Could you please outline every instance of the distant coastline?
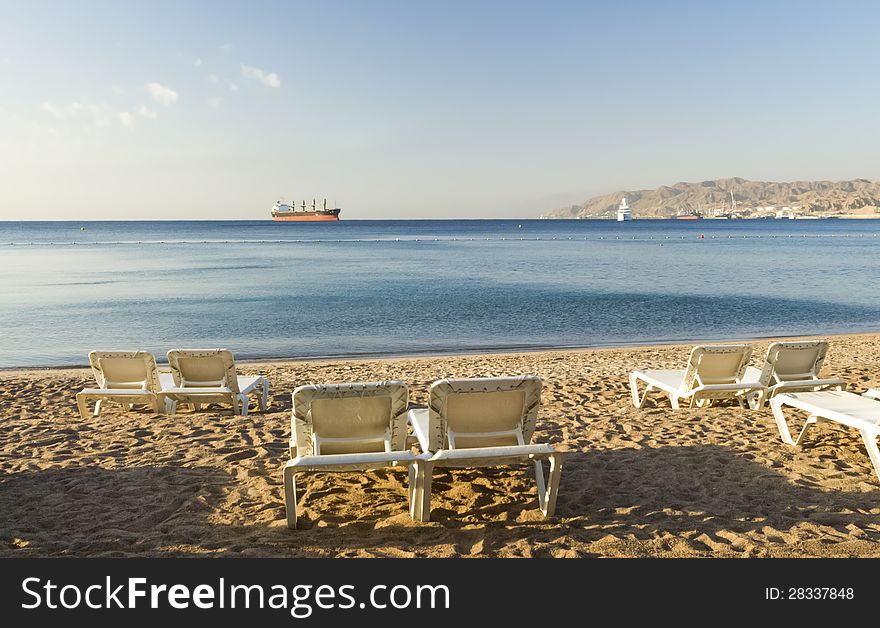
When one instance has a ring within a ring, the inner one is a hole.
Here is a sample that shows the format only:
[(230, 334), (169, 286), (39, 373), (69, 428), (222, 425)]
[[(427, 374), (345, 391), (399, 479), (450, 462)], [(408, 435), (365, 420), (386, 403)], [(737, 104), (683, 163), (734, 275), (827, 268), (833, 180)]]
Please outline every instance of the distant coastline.
[(664, 185), (652, 190), (623, 190), (592, 198), (582, 203), (552, 210), (543, 214), (541, 218), (600, 218), (614, 219), (621, 199), (626, 198), (634, 218), (656, 218), (761, 219), (880, 218), (880, 182), (861, 179), (842, 181), (811, 181), (777, 182), (752, 181), (738, 177), (698, 182), (681, 182), (671, 185)]
[[(872, 208), (878, 210), (871, 213), (851, 214), (814, 214), (815, 219), (880, 220), (880, 208)], [(539, 219), (564, 220), (583, 220), (606, 221), (615, 221), (614, 217), (602, 215), (588, 216), (566, 216), (544, 215)], [(760, 220), (783, 219), (791, 219), (789, 218), (778, 218), (774, 216), (740, 216), (733, 218), (701, 217), (701, 219), (710, 220), (724, 220), (728, 219), (737, 220)], [(658, 221), (679, 220), (682, 218), (675, 216), (638, 216), (637, 220), (653, 220)], [(800, 219), (796, 217), (793, 219)]]

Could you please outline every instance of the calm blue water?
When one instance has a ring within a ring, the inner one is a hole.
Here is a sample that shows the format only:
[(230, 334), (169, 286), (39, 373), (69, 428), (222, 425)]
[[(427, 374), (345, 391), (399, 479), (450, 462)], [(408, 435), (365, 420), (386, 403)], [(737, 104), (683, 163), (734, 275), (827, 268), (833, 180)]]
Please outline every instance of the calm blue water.
[(342, 221), (338, 223), (206, 222), (0, 222), (0, 367), (83, 364), (90, 349), (143, 348), (162, 356), (172, 347), (229, 347), (241, 358), (330, 356), (575, 346), (880, 330), (880, 222), (848, 220), (672, 221)]

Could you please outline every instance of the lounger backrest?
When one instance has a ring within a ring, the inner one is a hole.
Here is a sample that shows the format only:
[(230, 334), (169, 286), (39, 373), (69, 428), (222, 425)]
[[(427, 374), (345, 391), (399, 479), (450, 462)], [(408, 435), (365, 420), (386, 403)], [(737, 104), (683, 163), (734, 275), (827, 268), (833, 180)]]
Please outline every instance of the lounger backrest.
[(519, 376), (515, 377), (487, 378), (445, 379), (434, 382), (429, 390), (429, 450), (434, 451), (441, 449), (499, 446), (525, 444), (530, 441), (534, 432), (539, 408), (542, 382), (538, 376)]
[(234, 359), (232, 352), (225, 349), (207, 349), (205, 350), (172, 350), (167, 353), (169, 364), (176, 387), (184, 388), (189, 387), (225, 387), (236, 393), (240, 393)]
[(89, 355), (89, 361), (97, 383), (101, 388), (116, 389), (142, 389), (155, 393), (161, 390), (154, 356), (150, 352), (140, 351), (125, 352), (121, 351), (91, 351)]
[(702, 385), (736, 383), (741, 379), (747, 366), (752, 349), (751, 345), (711, 345), (694, 347), (691, 352), (684, 380), (684, 386), (687, 391)]
[(761, 383), (768, 386), (774, 384), (784, 382), (817, 379), (828, 350), (828, 342), (823, 340), (799, 342), (780, 342), (772, 343), (768, 348), (761, 376)]
[(295, 389), (292, 396), (293, 410), (291, 429), (299, 456), (327, 454), (357, 453), (406, 450), (408, 389), (405, 383), (395, 380), (378, 382), (312, 385), (301, 386)]

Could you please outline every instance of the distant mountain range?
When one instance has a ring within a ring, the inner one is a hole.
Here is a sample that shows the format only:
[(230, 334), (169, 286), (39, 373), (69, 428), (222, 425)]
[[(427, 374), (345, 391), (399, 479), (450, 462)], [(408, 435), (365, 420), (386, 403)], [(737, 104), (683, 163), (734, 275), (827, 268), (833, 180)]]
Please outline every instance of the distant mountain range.
[(832, 214), (875, 214), (880, 206), (880, 182), (858, 179), (846, 181), (822, 181), (762, 182), (735, 177), (694, 183), (682, 182), (649, 190), (626, 190), (592, 198), (581, 204), (553, 210), (543, 215), (548, 218), (610, 218), (614, 216), (621, 200), (625, 195), (634, 217), (669, 217), (677, 214), (727, 212), (732, 210), (731, 193), (736, 203), (736, 211), (745, 217), (769, 212), (787, 207), (805, 214), (827, 215)]

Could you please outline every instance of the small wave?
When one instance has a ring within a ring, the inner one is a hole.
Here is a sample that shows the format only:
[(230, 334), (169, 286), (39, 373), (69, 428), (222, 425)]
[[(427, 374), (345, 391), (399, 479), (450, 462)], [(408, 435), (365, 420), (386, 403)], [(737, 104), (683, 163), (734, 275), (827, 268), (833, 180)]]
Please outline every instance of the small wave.
[(116, 280), (100, 280), (98, 281), (67, 282), (45, 283), (41, 285), (47, 287), (70, 286), (87, 286), (100, 285), (115, 284), (120, 282)]

